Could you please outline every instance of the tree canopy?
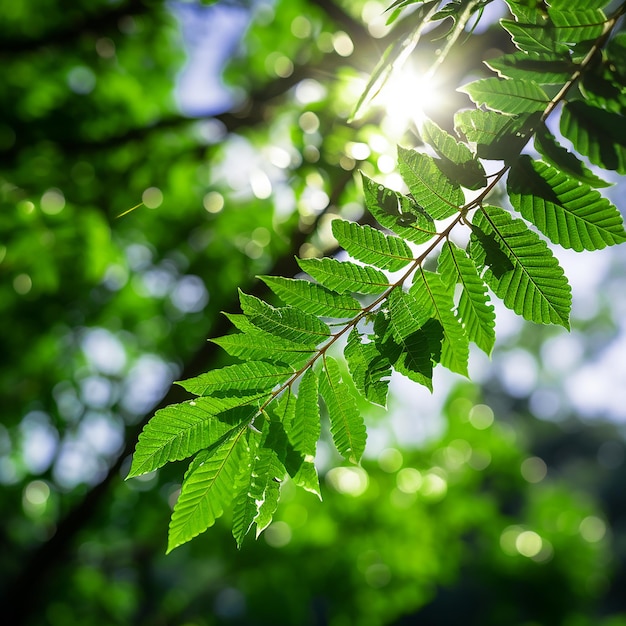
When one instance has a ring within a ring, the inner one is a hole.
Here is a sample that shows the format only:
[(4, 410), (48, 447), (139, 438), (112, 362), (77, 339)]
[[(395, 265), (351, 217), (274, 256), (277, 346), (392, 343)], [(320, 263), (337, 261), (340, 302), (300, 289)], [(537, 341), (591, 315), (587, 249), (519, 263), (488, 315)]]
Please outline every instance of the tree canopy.
[[(612, 404), (588, 400), (582, 382), (623, 343), (623, 254), (609, 249), (624, 240), (620, 175), (624, 174), (626, 77), (622, 2), (417, 2), (335, 1), (165, 3), (131, 0), (123, 2), (23, 2), (0, 8), (0, 51), (5, 69), (0, 90), (0, 182), (4, 207), (0, 248), (3, 330), (1, 455), (4, 611), (11, 624), (133, 623), (248, 624), (536, 623), (569, 624), (626, 624), (619, 583), (623, 575), (623, 440), (612, 420), (589, 423), (576, 415), (624, 418), (618, 358), (606, 385)], [(229, 57), (221, 74), (229, 108), (181, 111), (185, 45), (203, 40), (202, 27), (236, 18), (247, 25), (238, 41), (214, 39), (213, 56)], [(587, 274), (587, 289), (576, 296), (581, 280), (570, 267)]]

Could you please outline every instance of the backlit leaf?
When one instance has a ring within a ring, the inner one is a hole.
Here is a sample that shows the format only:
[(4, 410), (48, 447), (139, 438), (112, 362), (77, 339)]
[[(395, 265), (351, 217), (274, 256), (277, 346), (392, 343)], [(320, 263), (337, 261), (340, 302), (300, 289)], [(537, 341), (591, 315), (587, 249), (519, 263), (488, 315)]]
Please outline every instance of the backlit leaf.
[(365, 449), (366, 439), (366, 431), (364, 422), (358, 408), (356, 400), (351, 389), (342, 378), (339, 366), (332, 357), (325, 356), (323, 360), (323, 369), (320, 375), (320, 390), (327, 407), (331, 426), (331, 432), (336, 448), (342, 456), (354, 463), (358, 463)]
[(539, 85), (529, 80), (517, 79), (502, 80), (498, 78), (487, 78), (472, 82), (459, 88), (463, 92), (468, 94), (474, 103), (478, 105), (484, 105), (493, 110), (509, 114), (531, 113), (544, 111), (550, 101), (549, 97)]
[(437, 233), (432, 217), (412, 199), (387, 188), (363, 175), (362, 175), (366, 207), (382, 227), (394, 232), (409, 241), (419, 244), (429, 241)]
[[(478, 266), (484, 268), (483, 279), (506, 306), (530, 321), (547, 324), (560, 324), (569, 329), (569, 314), (571, 306), (571, 291), (564, 273), (557, 260), (544, 242), (519, 219), (512, 219), (509, 213), (498, 207), (485, 206), (474, 215), (473, 223), (476, 229), (472, 234), (471, 256)], [(484, 240), (492, 241), (510, 263), (510, 268), (500, 265), (490, 264), (489, 250)]]
[(440, 323), (443, 334), (440, 363), (454, 372), (467, 376), (467, 367), (469, 355), (469, 340), (460, 322), (454, 314), (454, 304), (452, 294), (443, 284), (439, 275), (420, 269), (409, 292), (413, 295), (420, 294), (415, 297), (424, 298), (426, 293), (432, 304), (432, 317)]
[(240, 292), (240, 300), (242, 309), (245, 315), (249, 317), (251, 323), (264, 331), (290, 341), (313, 347), (327, 338), (330, 333), (328, 326), (316, 317), (295, 307), (282, 307), (276, 308), (255, 297)]
[(437, 166), (434, 159), (428, 155), (412, 150), (405, 149), (398, 146), (398, 164), (400, 172), (412, 195), (419, 205), (435, 220), (443, 219), (455, 214), (464, 203), (465, 198), (459, 184), (448, 179)]
[(539, 161), (535, 161), (523, 154), (510, 171), (507, 185), (510, 199), (514, 207), (552, 241), (564, 247), (578, 251), (599, 249), (625, 241), (626, 233), (620, 213), (610, 202), (589, 186), (567, 176), (559, 170)]
[(339, 244), (353, 257), (358, 260), (375, 266), (381, 269), (392, 271), (396, 271), (404, 267), (413, 260), (413, 255), (410, 249), (403, 240), (397, 237), (389, 236), (367, 225), (363, 225), (335, 218), (332, 222), (332, 231)]
[(306, 456), (315, 457), (317, 443), (321, 431), (318, 395), (318, 379), (313, 369), (309, 368), (300, 380), (297, 399), (295, 405), (295, 412), (293, 420), (287, 432), (289, 440), (297, 451)]
[(575, 149), (580, 153), (588, 157), (591, 163), (610, 170), (615, 170), (622, 174), (626, 174), (626, 117), (590, 105), (581, 100), (574, 100), (565, 104), (561, 113), (560, 124), (561, 133), (573, 143)]
[(460, 249), (450, 242), (446, 242), (443, 247), (439, 259), (439, 267), (444, 283), (453, 285), (459, 283), (463, 288), (457, 309), (459, 318), (463, 324), (468, 338), (487, 354), (491, 354), (495, 340), (495, 314), (493, 306), (490, 304), (486, 286), (480, 277), (472, 260)]
[[(169, 462), (188, 458), (200, 450), (214, 445), (237, 424), (251, 421), (257, 411), (255, 400), (262, 396), (258, 395), (253, 397), (231, 398), (202, 398), (171, 405), (157, 411), (151, 420), (147, 423), (139, 437), (128, 478), (141, 475), (159, 468)], [(228, 410), (239, 406), (237, 413)]]
[(192, 462), (184, 478), (179, 497), (174, 507), (169, 528), (167, 553), (201, 533), (214, 524), (216, 519), (222, 515), (226, 506), (230, 505), (234, 497), (234, 491), (242, 460), (248, 450), (246, 441), (243, 435), (248, 427), (242, 426), (217, 448), (199, 453)]
[(385, 275), (377, 269), (367, 266), (360, 266), (353, 263), (327, 258), (320, 259), (298, 259), (298, 263), (302, 269), (324, 286), (339, 293), (351, 292), (365, 294), (380, 294), (388, 288), (389, 282)]
[(352, 317), (360, 311), (362, 307), (354, 297), (346, 294), (338, 294), (320, 285), (307, 280), (286, 278), (270, 276), (259, 276), (286, 304), (297, 307), (306, 312), (318, 316), (339, 318)]
[(344, 350), (344, 355), (353, 380), (357, 389), (366, 400), (385, 407), (391, 370), (391, 365), (386, 357), (382, 355), (377, 344), (373, 341), (362, 343), (358, 332), (354, 329), (350, 334)]

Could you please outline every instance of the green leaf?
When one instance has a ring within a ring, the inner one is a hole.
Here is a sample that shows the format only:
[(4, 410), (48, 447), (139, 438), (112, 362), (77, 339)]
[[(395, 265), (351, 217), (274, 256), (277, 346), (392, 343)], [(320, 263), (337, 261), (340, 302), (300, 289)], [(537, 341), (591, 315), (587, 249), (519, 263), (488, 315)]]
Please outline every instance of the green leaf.
[(316, 317), (310, 314), (306, 313), (295, 307), (282, 307), (276, 308), (255, 297), (240, 292), (240, 299), (242, 310), (249, 318), (251, 323), (264, 331), (290, 341), (304, 345), (314, 347), (327, 338), (330, 334), (329, 327)]
[(532, 135), (533, 129), (539, 121), (541, 117), (539, 113), (511, 116), (493, 111), (472, 110), (455, 113), (455, 127), (471, 142), (476, 144), (477, 155), (482, 158), (493, 160), (502, 160), (506, 161), (518, 156), (520, 151)]
[(524, 218), (531, 222), (554, 243), (578, 251), (599, 249), (625, 241), (626, 233), (620, 213), (610, 202), (589, 186), (569, 177), (560, 171), (540, 161), (534, 161), (526, 155), (522, 155), (509, 173), (507, 188), (511, 202)]
[(353, 257), (358, 260), (375, 266), (383, 270), (396, 271), (404, 267), (413, 260), (413, 255), (410, 249), (404, 241), (397, 237), (389, 236), (370, 226), (347, 221), (335, 218), (332, 222), (332, 231), (339, 244)]
[(570, 11), (579, 11), (582, 9), (600, 9), (610, 4), (610, 0), (551, 0), (550, 5), (553, 9), (556, 9)]
[(526, 53), (520, 51), (489, 59), (485, 61), (486, 65), (498, 73), (500, 77), (531, 80), (539, 84), (555, 84), (560, 85), (566, 83), (576, 70), (576, 66), (567, 58), (556, 58), (553, 54), (534, 52)]
[(437, 220), (446, 218), (456, 213), (465, 201), (463, 192), (458, 184), (449, 180), (436, 165), (435, 159), (426, 154), (398, 147), (398, 164), (400, 172), (410, 191), (415, 199), (433, 219)]
[(322, 501), (322, 497), (319, 482), (318, 472), (313, 462), (309, 461), (304, 461), (298, 469), (297, 473), (293, 476), (293, 480), (296, 485), (317, 496)]
[(426, 298), (422, 304), (411, 294), (396, 288), (389, 298), (389, 316), (384, 323), (374, 324), (382, 327), (376, 330), (382, 339), (378, 341), (381, 353), (392, 363), (395, 370), (432, 391), (433, 366), (440, 360), (443, 334), (440, 323), (429, 316), (432, 311), (432, 303)]
[(580, 92), (590, 104), (614, 113), (622, 114), (626, 113), (626, 87), (623, 80), (618, 74), (616, 65), (612, 61), (608, 61), (591, 68), (583, 74), (581, 81), (579, 83)]
[(436, 230), (433, 219), (426, 211), (410, 198), (387, 188), (362, 174), (365, 200), (366, 207), (382, 227), (389, 229), (407, 240), (417, 244), (425, 243), (436, 234)]
[(377, 269), (367, 266), (360, 266), (350, 262), (327, 258), (320, 259), (298, 259), (298, 263), (302, 269), (324, 286), (339, 293), (351, 292), (365, 294), (380, 294), (388, 288), (389, 282), (385, 275)]
[(493, 110), (509, 114), (515, 114), (539, 112), (543, 112), (551, 100), (539, 85), (529, 80), (517, 79), (510, 79), (504, 80), (494, 77), (477, 80), (457, 89), (462, 92), (467, 93), (473, 102), (478, 105), (484, 105)]
[(444, 286), (439, 275), (420, 268), (408, 293), (415, 296), (418, 301), (429, 298), (432, 303), (432, 317), (440, 323), (443, 333), (440, 364), (455, 372), (467, 377), (468, 373), (467, 368), (469, 356), (469, 340), (460, 322), (453, 312), (454, 306), (452, 293)]
[(182, 460), (205, 448), (209, 448), (230, 432), (235, 424), (249, 423), (258, 411), (254, 401), (263, 396), (257, 395), (252, 397), (234, 398), (202, 398), (171, 405), (157, 411), (144, 428), (138, 439), (131, 466), (127, 479), (153, 471), (171, 461)]
[(361, 311), (361, 305), (354, 297), (344, 294), (338, 294), (320, 285), (307, 280), (286, 278), (270, 276), (260, 276), (259, 278), (265, 282), (286, 304), (291, 305), (311, 314), (318, 316), (340, 318), (352, 317)]
[(244, 434), (248, 427), (242, 426), (217, 448), (199, 453), (192, 462), (184, 478), (180, 493), (172, 514), (169, 529), (167, 553), (201, 533), (214, 524), (216, 519), (222, 515), (225, 507), (230, 505), (234, 497), (234, 489), (243, 458), (248, 449)]
[(280, 484), (284, 480), (286, 472), (275, 451), (269, 448), (261, 447), (254, 465), (254, 481), (252, 493), (258, 507), (258, 511), (254, 521), (257, 527), (256, 537), (271, 523), (277, 507), (280, 495)]
[(288, 437), (295, 450), (306, 456), (315, 457), (317, 444), (321, 431), (318, 395), (318, 379), (313, 369), (309, 368), (302, 377), (298, 389), (298, 394), (295, 406), (295, 413), (294, 418), (287, 431)]
[[(505, 305), (529, 321), (547, 324), (559, 324), (569, 329), (569, 314), (571, 306), (571, 290), (562, 269), (546, 244), (519, 219), (512, 219), (508, 213), (501, 208), (490, 206), (485, 206), (475, 214), (473, 221), (475, 228), (472, 234), (471, 249), (471, 257), (479, 267), (485, 267), (483, 279), (498, 297), (502, 299)], [(494, 242), (511, 264), (510, 269), (488, 264), (490, 252), (485, 244), (485, 238)]]
[(621, 174), (626, 174), (626, 117), (590, 105), (580, 100), (574, 100), (565, 104), (562, 110), (560, 121), (560, 129), (562, 134), (572, 142), (576, 151), (588, 157), (591, 163), (607, 169), (614, 170)]
[(255, 332), (237, 333), (209, 340), (221, 347), (230, 355), (246, 360), (265, 360), (283, 363), (295, 367), (308, 359), (313, 352), (312, 348), (282, 339), (253, 327)]
[(548, 14), (553, 23), (556, 27), (556, 38), (561, 42), (578, 43), (583, 41), (594, 40), (603, 34), (606, 17), (603, 11), (591, 8), (572, 10), (572, 6), (566, 7), (566, 10), (560, 10), (553, 6), (548, 9)]
[(294, 373), (294, 369), (285, 365), (268, 363), (263, 361), (249, 361), (249, 362), (227, 366), (204, 373), (198, 376), (177, 383), (189, 392), (199, 396), (208, 396), (218, 392), (248, 391), (246, 392), (268, 391)]
[(363, 343), (357, 330), (353, 329), (349, 336), (344, 351), (344, 355), (351, 375), (357, 389), (366, 400), (385, 407), (391, 370), (391, 365), (386, 357), (382, 355), (377, 344), (373, 341)]
[(605, 187), (611, 184), (601, 179), (588, 169), (583, 162), (578, 159), (575, 155), (559, 144), (543, 123), (538, 128), (535, 135), (534, 142), (535, 147), (542, 156), (546, 162), (556, 167), (564, 174), (574, 177), (582, 182), (594, 187)]
[(441, 344), (443, 336), (441, 325), (430, 316), (433, 312), (432, 301), (426, 297), (419, 301), (410, 293), (396, 288), (388, 300), (389, 310), (388, 327), (392, 337), (383, 336), (381, 353), (390, 360), (396, 371), (425, 386), (432, 392), (433, 365), (439, 361), (441, 353)]
[(248, 454), (243, 455), (240, 470), (235, 489), (235, 495), (233, 499), (232, 532), (238, 548), (240, 548), (245, 537), (251, 528), (258, 513), (258, 506), (256, 498), (256, 480), (257, 476), (254, 471), (261, 434), (251, 431), (248, 439), (249, 447)]
[(567, 45), (558, 41), (558, 36), (553, 26), (545, 23), (537, 24), (519, 23), (504, 19), (499, 22), (511, 35), (514, 43), (519, 50), (529, 53), (545, 53), (553, 55), (567, 55), (568, 51)]
[(336, 447), (340, 454), (353, 463), (358, 463), (365, 449), (366, 439), (366, 431), (363, 419), (358, 409), (356, 400), (349, 386), (342, 379), (339, 365), (332, 357), (324, 356), (322, 373), (320, 379), (320, 390), (327, 407), (331, 426), (331, 433)]
[(437, 166), (448, 179), (455, 181), (464, 187), (475, 190), (485, 186), (486, 182), (485, 173), (481, 163), (477, 160), (467, 145), (458, 141), (432, 121), (425, 119), (420, 126), (419, 132), (424, 142), (431, 146), (441, 159), (435, 162)]
[(444, 284), (452, 286), (460, 282), (463, 288), (457, 309), (459, 318), (462, 322), (469, 340), (473, 342), (489, 356), (495, 343), (495, 316), (494, 307), (490, 304), (486, 285), (480, 277), (472, 260), (467, 257), (466, 253), (450, 242), (446, 242), (443, 247), (439, 259), (439, 268)]

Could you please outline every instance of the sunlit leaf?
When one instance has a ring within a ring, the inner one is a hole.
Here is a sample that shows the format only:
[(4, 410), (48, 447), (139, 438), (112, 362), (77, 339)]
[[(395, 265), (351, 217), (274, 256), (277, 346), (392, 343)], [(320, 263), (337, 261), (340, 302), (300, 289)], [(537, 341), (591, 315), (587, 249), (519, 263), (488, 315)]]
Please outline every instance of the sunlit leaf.
[(327, 258), (320, 259), (299, 259), (298, 263), (302, 269), (324, 286), (339, 293), (351, 292), (365, 294), (376, 294), (381, 293), (389, 286), (389, 282), (383, 273), (376, 269), (368, 266), (360, 266), (353, 263)]
[[(571, 306), (571, 290), (562, 269), (546, 244), (519, 219), (512, 219), (506, 211), (497, 207), (485, 206), (475, 214), (473, 221), (475, 228), (472, 234), (471, 256), (478, 266), (484, 268), (483, 278), (496, 295), (503, 300), (504, 304), (526, 319), (537, 323), (556, 324), (569, 328), (569, 314)], [(488, 245), (485, 241), (493, 241), (510, 264), (510, 268), (491, 262)]]
[(357, 463), (360, 459), (365, 449), (366, 439), (366, 431), (364, 422), (358, 408), (356, 400), (351, 389), (342, 378), (339, 366), (333, 357), (324, 356), (323, 369), (320, 375), (320, 391), (327, 407), (331, 426), (331, 433), (336, 447), (340, 454), (352, 462)]
[(259, 276), (286, 304), (297, 307), (305, 312), (324, 317), (334, 317), (339, 318), (352, 317), (362, 309), (361, 305), (355, 298), (346, 294), (339, 294), (311, 281), (270, 276)]
[(437, 166), (434, 159), (428, 155), (412, 150), (405, 149), (398, 146), (398, 164), (400, 172), (415, 200), (436, 220), (445, 218), (455, 214), (464, 203), (464, 195), (459, 184), (448, 179)]
[(445, 284), (455, 285), (459, 282), (463, 288), (457, 309), (459, 318), (463, 324), (468, 338), (487, 354), (491, 354), (495, 341), (495, 314), (493, 306), (490, 304), (486, 286), (480, 277), (474, 263), (464, 252), (450, 242), (446, 242), (443, 247), (439, 259), (439, 269)]
[(575, 149), (580, 153), (588, 157), (592, 163), (606, 169), (615, 170), (622, 174), (626, 174), (626, 117), (590, 105), (580, 100), (574, 100), (565, 104), (561, 113), (560, 124), (561, 133), (573, 143)]
[(232, 433), (232, 436), (215, 449), (200, 452), (192, 462), (184, 478), (180, 494), (174, 508), (169, 528), (167, 553), (201, 533), (214, 524), (216, 519), (222, 515), (226, 506), (230, 505), (234, 496), (234, 490), (242, 460), (248, 449), (243, 435), (247, 427), (242, 427)]
[(418, 244), (427, 242), (437, 233), (432, 217), (412, 199), (397, 192), (391, 190), (362, 174), (366, 207), (380, 225), (399, 235), (409, 241)]
[(251, 392), (269, 390), (286, 379), (293, 373), (293, 369), (285, 365), (268, 363), (263, 361), (250, 361), (245, 363), (227, 366), (204, 373), (196, 377), (178, 382), (184, 389), (199, 396), (208, 396), (216, 392), (233, 391), (246, 391)]
[(587, 185), (569, 177), (560, 171), (540, 161), (534, 161), (526, 155), (522, 155), (510, 172), (507, 185), (511, 203), (527, 220), (531, 222), (553, 242), (578, 251), (600, 249), (626, 240), (626, 233), (620, 213), (609, 201)]
[(335, 218), (332, 223), (332, 231), (339, 244), (353, 257), (358, 260), (375, 266), (381, 269), (392, 271), (396, 271), (404, 267), (413, 260), (413, 255), (409, 247), (401, 238), (389, 236), (367, 225), (362, 225)]
[(377, 344), (371, 340), (365, 343), (361, 341), (359, 333), (354, 329), (350, 334), (344, 350), (344, 355), (353, 380), (357, 389), (366, 400), (385, 407), (391, 370), (391, 365), (386, 357), (382, 355)]
[(515, 114), (541, 112), (547, 107), (550, 99), (543, 89), (537, 84), (529, 80), (519, 79), (512, 79), (502, 80), (498, 78), (487, 78), (472, 82), (459, 88), (463, 92), (468, 94), (472, 101), (478, 105), (485, 105), (490, 109), (509, 114)]
[(240, 292), (240, 300), (242, 309), (245, 315), (249, 317), (250, 322), (262, 330), (293, 342), (309, 346), (315, 346), (328, 337), (330, 333), (328, 326), (316, 317), (295, 307), (282, 307), (276, 308), (255, 297)]
[(413, 284), (410, 289), (409, 293), (419, 299), (429, 299), (432, 303), (432, 318), (440, 323), (443, 335), (440, 361), (442, 365), (454, 372), (467, 376), (467, 367), (469, 355), (469, 340), (459, 320), (454, 313), (454, 304), (452, 294), (443, 284), (439, 275), (422, 269), (416, 274)]

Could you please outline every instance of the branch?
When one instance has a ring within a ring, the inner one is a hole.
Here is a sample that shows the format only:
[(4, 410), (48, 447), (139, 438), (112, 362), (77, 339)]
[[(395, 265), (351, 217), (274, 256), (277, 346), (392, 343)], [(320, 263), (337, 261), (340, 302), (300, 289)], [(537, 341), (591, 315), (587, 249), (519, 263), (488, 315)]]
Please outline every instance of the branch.
[[(14, 626), (27, 626), (41, 607), (35, 602), (24, 603), (21, 599), (26, 588), (31, 599), (39, 598), (47, 580), (52, 576), (56, 567), (71, 560), (71, 552), (75, 539), (96, 515), (110, 489), (114, 486), (128, 457), (133, 453), (138, 436), (155, 411), (188, 398), (188, 393), (176, 386), (170, 386), (169, 390), (158, 404), (136, 425), (125, 434), (126, 445), (116, 461), (111, 465), (104, 479), (90, 490), (80, 502), (58, 523), (55, 534), (32, 553), (15, 579), (4, 585), (4, 596), (0, 601), (5, 622)], [(326, 208), (319, 216), (308, 232), (298, 231), (293, 234), (291, 249), (277, 260), (270, 272), (279, 275), (293, 275), (300, 271), (295, 259), (296, 253), (324, 214), (339, 201), (342, 192), (352, 178), (352, 173), (340, 170), (340, 178), (332, 191), (330, 200)], [(205, 341), (202, 346), (186, 363), (179, 377), (183, 379), (194, 377), (210, 368), (213, 361), (217, 359), (221, 349), (215, 343)], [(211, 337), (226, 334), (232, 327), (227, 319), (222, 315), (210, 330)], [(261, 298), (269, 292), (268, 287), (258, 280), (250, 293)], [(224, 308), (234, 310), (238, 305), (238, 298)]]

